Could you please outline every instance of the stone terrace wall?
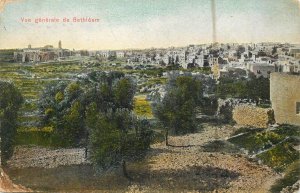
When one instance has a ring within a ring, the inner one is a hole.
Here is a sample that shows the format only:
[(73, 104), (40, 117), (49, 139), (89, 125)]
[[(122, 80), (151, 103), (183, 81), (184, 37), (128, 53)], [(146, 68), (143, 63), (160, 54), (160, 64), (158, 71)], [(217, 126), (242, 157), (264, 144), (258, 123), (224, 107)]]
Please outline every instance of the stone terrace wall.
[(233, 111), (236, 106), (243, 105), (250, 105), (254, 106), (256, 104), (252, 101), (250, 100), (240, 99), (229, 98), (225, 99), (218, 99), (218, 103), (217, 116), (218, 116), (229, 122), (233, 120)]
[(233, 118), (235, 122), (239, 125), (250, 126), (260, 128), (267, 128), (269, 124), (274, 122), (273, 110), (269, 108), (266, 109), (248, 105), (239, 105), (241, 106), (236, 106), (233, 111)]
[(17, 146), (15, 149), (14, 154), (11, 159), (7, 162), (8, 166), (15, 168), (37, 167), (44, 168), (52, 168), (64, 165), (75, 165), (86, 164), (90, 162), (85, 158), (85, 148), (61, 149), (52, 149), (40, 147), (35, 147)]

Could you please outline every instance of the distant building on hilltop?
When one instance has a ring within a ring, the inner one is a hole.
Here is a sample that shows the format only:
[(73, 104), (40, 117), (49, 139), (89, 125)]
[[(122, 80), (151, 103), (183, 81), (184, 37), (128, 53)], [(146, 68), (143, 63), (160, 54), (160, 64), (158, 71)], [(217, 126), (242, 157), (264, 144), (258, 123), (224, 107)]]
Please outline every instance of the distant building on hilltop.
[(32, 48), (30, 43), (28, 46), (28, 48), (25, 48), (19, 51), (14, 52), (14, 61), (16, 62), (20, 62), (24, 63), (29, 62), (45, 62), (50, 61), (57, 60), (61, 58), (68, 57), (74, 55), (74, 52), (71, 51), (67, 49), (62, 49), (62, 44), (60, 40), (58, 43), (58, 48), (55, 48), (51, 45), (47, 45), (43, 47), (37, 48)]

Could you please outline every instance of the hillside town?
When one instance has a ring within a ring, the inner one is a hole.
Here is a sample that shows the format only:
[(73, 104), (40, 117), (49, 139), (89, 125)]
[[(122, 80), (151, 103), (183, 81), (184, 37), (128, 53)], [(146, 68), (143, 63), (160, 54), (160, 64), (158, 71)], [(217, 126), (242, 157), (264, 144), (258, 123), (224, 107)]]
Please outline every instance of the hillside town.
[(259, 43), (239, 44), (235, 43), (229, 44), (218, 44), (191, 45), (184, 47), (174, 47), (163, 49), (158, 49), (154, 48), (142, 50), (101, 50), (97, 51), (81, 50), (76, 51), (62, 48), (62, 43), (60, 40), (57, 48), (51, 45), (47, 45), (41, 48), (32, 48), (30, 44), (28, 47), (14, 52), (13, 60), (16, 62), (29, 63), (38, 63), (68, 60), (80, 57), (91, 57), (99, 59), (106, 59), (111, 61), (118, 60), (123, 61), (125, 65), (133, 66), (142, 64), (146, 65), (161, 66), (177, 65), (185, 69), (196, 67), (212, 67), (215, 78), (217, 78), (228, 75), (229, 72), (238, 69), (251, 72), (258, 76), (269, 77), (272, 72), (300, 73), (300, 45), (273, 43)]

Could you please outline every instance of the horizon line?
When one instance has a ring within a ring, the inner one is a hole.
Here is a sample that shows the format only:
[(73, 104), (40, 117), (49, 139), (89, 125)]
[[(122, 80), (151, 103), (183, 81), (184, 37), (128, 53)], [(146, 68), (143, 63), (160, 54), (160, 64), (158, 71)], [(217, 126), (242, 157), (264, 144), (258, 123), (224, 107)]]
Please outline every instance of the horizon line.
[[(179, 48), (187, 47), (193, 45), (206, 45), (221, 44), (219, 45), (226, 44), (237, 44), (241, 45), (246, 44), (259, 44), (264, 43), (283, 44), (300, 45), (300, 42), (290, 42), (266, 41), (262, 41), (260, 42), (218, 42), (212, 43), (214, 42), (206, 43), (200, 43), (195, 44), (191, 43), (183, 45), (177, 46), (159, 47), (151, 46), (153, 47), (137, 48), (129, 48), (131, 47), (123, 48), (113, 48), (97, 49), (79, 48), (80, 49), (70, 48), (63, 48), (62, 46), (62, 49), (77, 50), (97, 51), (101, 50), (110, 51), (132, 50), (143, 50), (160, 49)], [(28, 47), (18, 48), (13, 47), (11, 48), (0, 48), (0, 50), (13, 50), (28, 49)], [(30, 49), (39, 48), (43, 48), (46, 46), (53, 46), (53, 48), (59, 48), (54, 46), (50, 44), (44, 44), (44, 46), (41, 46), (33, 47)], [(33, 45), (29, 44), (26, 46), (31, 45), (31, 46)]]

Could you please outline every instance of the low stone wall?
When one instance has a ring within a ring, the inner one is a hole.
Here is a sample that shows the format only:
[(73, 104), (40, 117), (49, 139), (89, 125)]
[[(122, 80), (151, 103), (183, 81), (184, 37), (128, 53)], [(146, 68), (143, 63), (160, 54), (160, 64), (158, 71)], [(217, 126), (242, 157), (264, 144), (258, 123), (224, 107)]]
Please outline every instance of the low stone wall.
[(236, 106), (243, 105), (253, 105), (254, 107), (255, 103), (253, 102), (248, 100), (238, 99), (230, 98), (226, 98), (228, 99), (218, 99), (218, 103), (217, 116), (221, 118), (222, 119), (227, 122), (231, 122), (233, 119), (233, 111)]
[(274, 114), (272, 109), (268, 108), (261, 108), (253, 106), (247, 105), (238, 105), (240, 106), (236, 106), (233, 111), (233, 118), (235, 122), (239, 125), (250, 126), (260, 128), (267, 128), (270, 123), (274, 123)]
[(40, 147), (35, 147), (17, 146), (11, 159), (7, 163), (9, 167), (19, 168), (34, 167), (48, 168), (52, 168), (64, 165), (76, 165), (85, 164), (89, 162), (85, 157), (85, 148), (59, 149), (52, 149)]

